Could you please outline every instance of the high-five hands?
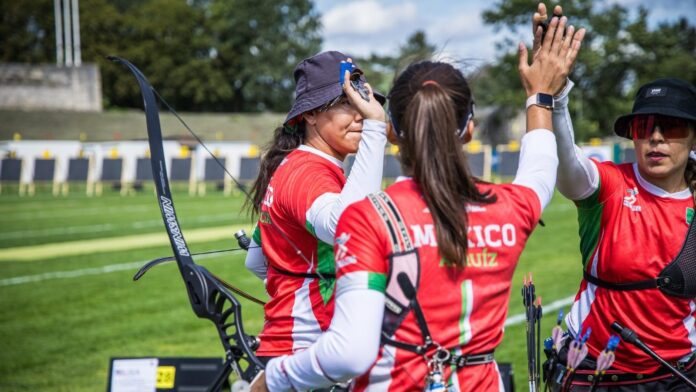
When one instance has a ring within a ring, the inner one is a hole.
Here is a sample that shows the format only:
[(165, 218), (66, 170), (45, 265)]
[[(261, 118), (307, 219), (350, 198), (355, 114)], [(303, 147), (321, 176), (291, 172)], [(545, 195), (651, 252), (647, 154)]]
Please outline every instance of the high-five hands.
[[(546, 7), (544, 3), (538, 3), (537, 12), (534, 13), (532, 19), (532, 33), (534, 38), (533, 41), (532, 51), (535, 56), (541, 47), (542, 39), (544, 35), (544, 31), (548, 28), (548, 20), (550, 19), (547, 13)], [(553, 16), (558, 16), (559, 18), (564, 15), (561, 5), (556, 5), (553, 10)]]
[[(521, 80), (528, 96), (537, 93), (555, 94), (562, 89), (576, 59), (586, 31), (583, 27), (576, 32), (573, 25), (567, 27), (567, 17), (552, 17), (545, 34), (542, 40), (542, 28), (539, 24), (546, 19), (546, 6), (540, 2), (537, 12), (533, 17), (533, 27), (535, 31), (535, 47), (539, 47), (534, 51), (532, 64), (529, 66), (527, 48), (523, 43), (519, 43), (519, 64), (518, 68)], [(563, 10), (558, 5), (554, 12), (559, 15)]]

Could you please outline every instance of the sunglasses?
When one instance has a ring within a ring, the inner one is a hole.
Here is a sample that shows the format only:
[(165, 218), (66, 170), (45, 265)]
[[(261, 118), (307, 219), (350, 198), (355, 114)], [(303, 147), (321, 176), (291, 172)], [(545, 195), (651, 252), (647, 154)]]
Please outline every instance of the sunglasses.
[(318, 108), (317, 111), (321, 112), (325, 112), (332, 108), (333, 107), (343, 105), (348, 105), (351, 103), (350, 102), (345, 94), (341, 94), (335, 98), (328, 102), (327, 102)]
[(640, 115), (632, 118), (629, 124), (629, 134), (633, 140), (646, 139), (650, 138), (655, 128), (659, 127), (661, 134), (667, 139), (678, 139), (688, 137), (690, 132), (689, 120), (674, 117), (659, 115)]

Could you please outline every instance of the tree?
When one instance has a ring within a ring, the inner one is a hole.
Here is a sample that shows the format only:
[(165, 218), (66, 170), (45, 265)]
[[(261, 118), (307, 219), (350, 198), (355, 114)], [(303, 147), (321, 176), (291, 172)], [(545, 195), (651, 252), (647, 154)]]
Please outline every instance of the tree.
[[(80, 0), (80, 19), (83, 61), (100, 64), (105, 107), (138, 107), (142, 105), (137, 85), (127, 71), (106, 59), (107, 54), (126, 58), (138, 66), (166, 100), (178, 109), (214, 111), (258, 111), (265, 110), (286, 111), (291, 104), (294, 85), (292, 72), (297, 62), (318, 52), (321, 44), (319, 16), (310, 0)], [(3, 43), (0, 61), (37, 64), (55, 62), (55, 40), (53, 0), (29, 0), (22, 2), (0, 0), (0, 22), (0, 39)]]
[(56, 57), (55, 44), (55, 33), (53, 13), (53, 0), (32, 0), (28, 1), (0, 0), (0, 42), (2, 42), (2, 50), (0, 50), (0, 62), (38, 63), (43, 62), (55, 62)]
[(415, 32), (409, 37), (404, 45), (400, 47), (400, 52), (397, 58), (397, 64), (399, 68), (404, 68), (409, 64), (416, 61), (431, 59), (436, 49), (435, 45), (428, 43), (425, 32), (419, 30)]
[(293, 97), (294, 86), (293, 69), (299, 61), (319, 52), (321, 45), (319, 15), (310, 0), (216, 0), (211, 3), (209, 24), (213, 39), (214, 62), (213, 67), (224, 73), (225, 79), (229, 81), (232, 94), (227, 110), (240, 111), (251, 111), (268, 110), (284, 112), (290, 108)]
[[(136, 3), (123, 14), (122, 25), (118, 39), (127, 42), (117, 53), (137, 65), (164, 98), (177, 109), (192, 110), (220, 110), (232, 97), (231, 82), (225, 79), (224, 72), (214, 67), (211, 55), (211, 36), (205, 25), (205, 9), (176, 0), (151, 0)], [(141, 106), (138, 87), (129, 73), (125, 72), (121, 66), (108, 64), (100, 55), (102, 64), (105, 94), (118, 106)], [(99, 44), (104, 45), (103, 39)]]
[(406, 43), (399, 48), (399, 53), (395, 56), (381, 55), (371, 54), (368, 58), (358, 59), (358, 63), (365, 74), (367, 80), (376, 90), (385, 93), (389, 90), (395, 77), (409, 64), (416, 61), (431, 59), (436, 51), (436, 46), (428, 42), (425, 32), (418, 30), (408, 37)]
[[(618, 4), (604, 5), (592, 0), (570, 0), (563, 3), (564, 13), (573, 25), (587, 28), (588, 32), (571, 78), (577, 85), (570, 105), (578, 139), (613, 134), (613, 122), (620, 115), (630, 112), (634, 95), (641, 84), (660, 77), (675, 76), (696, 83), (696, 29), (684, 17), (673, 23), (663, 23), (653, 30), (648, 27), (649, 11), (641, 6), (636, 16), (632, 16), (628, 9)], [(485, 68), (476, 80), (477, 99), (485, 104), (517, 108), (524, 98), (516, 69), (517, 57), (515, 43), (509, 40), (505, 40), (499, 44), (500, 56), (497, 63)], [(531, 38), (530, 17), (535, 10), (526, 0), (501, 0), (483, 14), (486, 23), (515, 32), (528, 31)]]

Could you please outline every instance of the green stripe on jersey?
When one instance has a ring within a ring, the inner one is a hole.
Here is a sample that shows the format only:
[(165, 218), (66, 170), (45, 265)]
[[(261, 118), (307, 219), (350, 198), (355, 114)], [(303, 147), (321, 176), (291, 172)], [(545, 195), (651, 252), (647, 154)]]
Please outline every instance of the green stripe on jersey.
[(386, 290), (386, 275), (379, 273), (368, 272), (368, 283), (367, 288), (373, 290), (378, 291), (384, 293)]
[(261, 233), (259, 225), (257, 224), (252, 234), (252, 239), (256, 244), (260, 246), (261, 244)]
[(599, 187), (592, 195), (585, 199), (576, 202), (578, 213), (579, 230), (580, 240), (580, 248), (582, 256), (583, 267), (585, 267), (598, 245), (600, 230), (601, 219), (603, 211), (603, 205), (599, 201), (599, 197), (601, 186), (601, 180)]
[(470, 319), (473, 308), (473, 291), (472, 280), (468, 279), (462, 282), (461, 287), (461, 310), (459, 324), (460, 333), (459, 344), (463, 346), (470, 342), (472, 337), (472, 333)]
[[(315, 230), (312, 224), (308, 221), (306, 221), (306, 227), (307, 229), (317, 241), (317, 247), (316, 252), (318, 261), (317, 266), (317, 271), (321, 274), (335, 274), (335, 266), (333, 249), (333, 245), (324, 242), (317, 238)], [(330, 300), (334, 290), (335, 283), (335, 279), (330, 278), (328, 279), (320, 279), (319, 281), (320, 293), (325, 304)]]
[(364, 271), (355, 271), (344, 274), (340, 277), (337, 284), (337, 295), (348, 291), (369, 289), (383, 293), (386, 291), (386, 274)]

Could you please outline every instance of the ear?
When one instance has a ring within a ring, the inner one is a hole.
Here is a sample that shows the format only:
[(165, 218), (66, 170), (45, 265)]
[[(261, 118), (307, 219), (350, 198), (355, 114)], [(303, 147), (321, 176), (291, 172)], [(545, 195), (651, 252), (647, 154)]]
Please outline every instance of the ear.
[(387, 130), (386, 128), (388, 142), (395, 145), (398, 145), (398, 141), (399, 141), (394, 128), (391, 121), (388, 121), (387, 124)]
[(463, 144), (467, 144), (468, 143), (472, 140), (473, 136), (474, 124), (473, 120), (468, 122), (466, 131), (465, 132), (463, 139)]
[(303, 119), (305, 120), (307, 124), (314, 126), (317, 122), (317, 117), (315, 111), (310, 111), (302, 114)]

